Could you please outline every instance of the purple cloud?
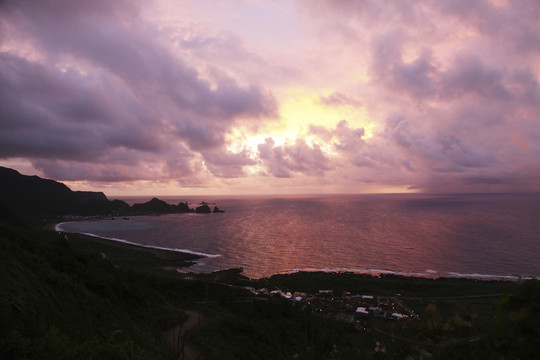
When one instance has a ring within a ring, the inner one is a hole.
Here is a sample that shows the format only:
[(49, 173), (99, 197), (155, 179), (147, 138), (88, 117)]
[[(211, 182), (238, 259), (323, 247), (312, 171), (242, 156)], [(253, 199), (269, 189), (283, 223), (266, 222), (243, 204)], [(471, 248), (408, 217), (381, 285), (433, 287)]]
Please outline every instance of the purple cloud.
[[(277, 178), (271, 183), (303, 186), (306, 180), (340, 184), (347, 188), (355, 184), (376, 184), (434, 191), (506, 191), (539, 190), (540, 178), (540, 95), (538, 59), (540, 52), (540, 3), (532, 1), (430, 0), (414, 5), (400, 1), (297, 0), (294, 7), (284, 3), (273, 9), (271, 20), (291, 32), (291, 39), (272, 39), (270, 33), (237, 16), (238, 5), (246, 15), (260, 3), (224, 3), (225, 13), (212, 11), (196, 2), (170, 3), (187, 17), (164, 14), (137, 1), (93, 1), (23, 0), (0, 2), (0, 162), (24, 161), (53, 179), (110, 182), (146, 180), (176, 182), (181, 186), (204, 186), (260, 173)], [(344, 120), (319, 118), (317, 127), (303, 114), (300, 101), (292, 116), (284, 105), (304, 91), (321, 94), (317, 104), (343, 111), (358, 110), (358, 118)], [(276, 146), (276, 135), (290, 137), (290, 142)], [(267, 138), (263, 144), (253, 145), (254, 138)], [(246, 140), (246, 144), (229, 142), (232, 138)]]
[[(341, 39), (342, 47), (361, 58), (366, 52), (370, 55), (367, 67), (370, 80), (367, 85), (358, 85), (357, 93), (348, 91), (347, 95), (368, 100), (365, 105), (376, 122), (386, 125), (378, 128), (374, 138), (366, 142), (360, 153), (349, 159), (365, 171), (353, 175), (356, 179), (385, 181), (391, 173), (399, 182), (430, 191), (477, 191), (485, 185), (485, 190), (504, 189), (531, 189), (531, 184), (540, 180), (538, 166), (532, 159), (540, 156), (537, 140), (540, 109), (537, 60), (540, 49), (540, 26), (537, 19), (540, 14), (540, 4), (536, 2), (509, 2), (498, 4), (485, 0), (471, 1), (436, 0), (409, 7), (406, 17), (400, 2), (391, 1), (380, 4), (370, 1), (355, 2), (335, 1), (301, 2), (311, 9), (319, 26), (333, 33), (336, 39)], [(341, 28), (333, 26), (336, 21), (341, 21)], [(350, 34), (356, 34), (353, 43)]]
[(237, 178), (247, 176), (243, 168), (247, 166), (255, 165), (256, 161), (250, 157), (249, 151), (245, 150), (238, 153), (233, 153), (223, 149), (219, 149), (206, 152), (203, 152), (203, 156), (206, 164), (206, 166), (213, 175), (222, 178)]
[(320, 96), (319, 101), (322, 104), (328, 106), (347, 106), (358, 107), (362, 105), (359, 101), (339, 92), (334, 92), (327, 96)]
[[(131, 179), (152, 179), (158, 176), (158, 171), (137, 171), (137, 167), (151, 156), (162, 164), (163, 178), (176, 174), (170, 164), (183, 167), (182, 160), (189, 167), (198, 152), (218, 148), (224, 144), (224, 136), (236, 122), (246, 119), (276, 118), (278, 107), (271, 93), (253, 84), (242, 85), (224, 73), (215, 71), (205, 77), (193, 66), (163, 45), (163, 36), (157, 28), (143, 20), (137, 3), (100, 1), (88, 3), (64, 1), (23, 1), (1, 3), (0, 22), (3, 42), (19, 41), (38, 50), (39, 55), (36, 59), (23, 56), (11, 50), (0, 52), (0, 158), (27, 157), (47, 174), (61, 180), (99, 179), (105, 181)], [(68, 174), (63, 170), (67, 161), (80, 161), (77, 169)], [(105, 159), (120, 171), (104, 170), (101, 165)], [(178, 150), (187, 145), (189, 155), (176, 156)], [(126, 152), (135, 160), (129, 164), (125, 162)], [(128, 175), (130, 165), (133, 176)]]
[(294, 144), (287, 144), (276, 146), (273, 138), (265, 138), (265, 144), (258, 144), (258, 154), (263, 164), (271, 175), (280, 178), (289, 178), (299, 174), (313, 176), (323, 176), (325, 171), (330, 170), (332, 166), (330, 159), (325, 156), (318, 144), (309, 145), (303, 139), (297, 139)]
[(328, 129), (324, 127), (311, 125), (309, 129), (309, 134), (315, 135), (326, 143), (331, 143), (336, 151), (356, 151), (363, 146), (365, 142), (362, 138), (366, 131), (362, 128), (352, 129), (346, 120), (342, 120), (336, 125), (335, 129)]
[[(81, 74), (74, 70), (58, 71), (9, 54), (0, 54), (0, 123), (0, 136), (1, 140), (0, 151), (1, 156), (24, 156), (44, 158), (75, 159), (98, 158), (111, 148), (121, 147), (141, 150), (156, 151), (161, 146), (143, 126), (147, 119), (148, 115), (123, 88)], [(119, 95), (125, 98), (119, 100)]]

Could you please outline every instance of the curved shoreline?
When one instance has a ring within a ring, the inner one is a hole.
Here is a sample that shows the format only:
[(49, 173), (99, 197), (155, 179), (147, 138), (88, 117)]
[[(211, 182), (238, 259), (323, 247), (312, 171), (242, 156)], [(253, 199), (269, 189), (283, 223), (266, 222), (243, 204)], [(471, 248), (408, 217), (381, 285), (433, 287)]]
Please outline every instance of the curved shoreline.
[(430, 279), (447, 278), (461, 279), (482, 280), (511, 281), (530, 280), (535, 279), (540, 280), (540, 276), (522, 275), (502, 275), (486, 274), (472, 273), (470, 274), (454, 272), (439, 272), (431, 270), (426, 270), (425, 272), (411, 271), (400, 271), (376, 269), (337, 268), (298, 268), (288, 271), (281, 272), (278, 274), (289, 274), (307, 272), (343, 273), (363, 274), (380, 277), (386, 275), (392, 275), (406, 277), (413, 277)]
[[(461, 273), (452, 271), (442, 272), (428, 269), (424, 271), (394, 270), (379, 269), (339, 268), (297, 268), (289, 270), (280, 271), (270, 275), (264, 275), (259, 278), (269, 277), (273, 275), (288, 274), (307, 272), (344, 273), (364, 274), (378, 277), (386, 275), (392, 275), (406, 277), (413, 277), (430, 279), (445, 278), (466, 279), (492, 281), (515, 281), (536, 279), (540, 281), (540, 276), (511, 274), (503, 275), (472, 273)], [(142, 244), (123, 239), (103, 236), (91, 233), (83, 232), (75, 232), (83, 235), (139, 247), (159, 250), (164, 251), (169, 251), (198, 256), (202, 258), (215, 258), (223, 256), (219, 254), (211, 254), (187, 249), (169, 248)], [(61, 222), (54, 225), (54, 230), (60, 232), (68, 232), (62, 229), (62, 225), (69, 222)], [(229, 269), (220, 269), (224, 271)]]
[[(210, 254), (186, 249), (170, 248), (141, 244), (118, 238), (107, 237), (91, 233), (81, 232), (76, 232), (76, 233), (93, 237), (101, 239), (113, 241), (135, 246), (152, 249), (160, 250), (165, 251), (169, 251), (183, 253), (202, 257), (213, 258), (222, 256), (218, 254)], [(54, 225), (54, 230), (58, 232), (68, 232), (62, 229), (61, 225), (67, 222), (62, 222)]]

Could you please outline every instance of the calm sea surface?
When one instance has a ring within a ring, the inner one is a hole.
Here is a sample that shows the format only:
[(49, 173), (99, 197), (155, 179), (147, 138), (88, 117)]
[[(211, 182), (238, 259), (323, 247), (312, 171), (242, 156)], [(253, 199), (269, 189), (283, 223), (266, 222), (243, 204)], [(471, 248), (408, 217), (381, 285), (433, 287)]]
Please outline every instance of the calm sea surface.
[[(215, 202), (226, 213), (208, 214), (182, 214), (132, 217), (123, 219), (61, 223), (57, 228), (62, 231), (86, 233), (148, 246), (184, 250), (208, 255), (187, 271), (203, 272), (243, 266), (245, 275), (256, 278), (297, 270), (353, 271), (371, 273), (393, 273), (422, 276), (508, 277), (529, 276), (540, 278), (540, 194), (530, 195), (346, 195), (237, 197), (200, 197), (162, 198), (171, 204), (186, 201), (195, 206), (199, 201)], [(148, 201), (148, 198), (124, 198), (130, 203)]]

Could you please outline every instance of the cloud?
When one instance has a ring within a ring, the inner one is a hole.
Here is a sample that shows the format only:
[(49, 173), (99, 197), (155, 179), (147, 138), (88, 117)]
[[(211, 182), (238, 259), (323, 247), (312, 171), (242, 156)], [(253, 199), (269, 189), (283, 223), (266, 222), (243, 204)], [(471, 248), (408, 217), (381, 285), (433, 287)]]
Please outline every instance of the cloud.
[(336, 125), (335, 129), (327, 129), (326, 127), (310, 125), (309, 134), (316, 136), (327, 144), (332, 144), (335, 151), (355, 151), (362, 147), (364, 143), (363, 137), (365, 134), (365, 128), (355, 128), (357, 129), (350, 128), (348, 123), (346, 120), (342, 120)]
[(426, 1), (421, 5), (403, 7), (403, 2), (391, 1), (381, 4), (370, 1), (353, 2), (333, 1), (300, 2), (314, 14), (312, 24), (319, 27), (319, 32), (333, 32), (337, 47), (346, 48), (341, 57), (350, 55), (349, 64), (366, 64), (369, 81), (347, 89), (347, 96), (363, 99), (371, 120), (379, 125), (357, 154), (347, 159), (364, 171), (351, 175), (357, 179), (387, 181), (390, 174), (399, 182), (430, 191), (464, 191), (481, 188), (482, 184), (489, 190), (530, 188), (530, 184), (538, 180), (538, 167), (531, 158), (540, 156), (537, 147), (532, 147), (538, 132), (539, 110), (538, 61), (540, 30), (537, 17), (540, 13), (540, 5), (536, 2), (444, 1)]
[(205, 152), (203, 154), (206, 166), (213, 175), (222, 178), (237, 178), (246, 176), (244, 169), (244, 167), (256, 165), (256, 161), (252, 158), (250, 153), (245, 149), (240, 152), (236, 153), (222, 149)]
[(276, 146), (273, 138), (266, 138), (264, 144), (258, 144), (258, 155), (261, 160), (263, 165), (271, 175), (281, 178), (289, 178), (297, 175), (320, 176), (324, 176), (324, 172), (331, 169), (332, 165), (330, 159), (325, 156), (319, 145), (315, 144), (311, 145), (307, 144), (305, 140), (297, 138), (294, 144), (287, 144)]
[(319, 102), (324, 105), (329, 106), (347, 106), (358, 107), (362, 105), (358, 100), (351, 98), (344, 94), (339, 92), (334, 92), (327, 96), (322, 96), (319, 98)]
[(4, 156), (21, 156), (68, 159), (98, 158), (111, 148), (126, 148), (153, 151), (158, 150), (161, 145), (143, 125), (147, 119), (148, 115), (145, 109), (141, 109), (126, 89), (80, 73), (71, 69), (64, 71), (49, 68), (9, 54), (0, 54), (0, 87), (1, 137), (0, 153)]
[(472, 56), (462, 57), (455, 59), (453, 68), (448, 71), (444, 76), (441, 86), (443, 96), (448, 97), (473, 95), (493, 100), (506, 100), (510, 95), (503, 83), (505, 74), (500, 70), (487, 67), (479, 58)]
[(277, 84), (281, 86), (286, 82), (294, 84), (304, 76), (302, 70), (290, 63), (276, 63), (251, 50), (242, 37), (229, 31), (225, 32), (215, 33), (207, 29), (202, 29), (195, 33), (192, 27), (185, 29), (180, 35), (175, 38), (175, 42), (185, 55), (200, 68), (204, 68), (209, 72), (221, 70), (229, 74), (234, 74), (235, 78), (243, 82), (260, 85)]
[[(298, 1), (273, 4), (226, 2), (211, 11), (198, 1), (151, 5), (136, 1), (91, 1), (23, 0), (0, 2), (0, 161), (25, 160), (52, 178), (112, 182), (145, 180), (177, 182), (181, 186), (224, 184), (270, 181), (277, 188), (285, 182), (288, 189), (318, 182), (348, 189), (358, 184), (375, 184), (400, 189), (412, 188), (427, 191), (508, 191), (539, 188), (540, 180), (540, 92), (538, 59), (540, 55), (540, 4), (534, 1), (430, 0), (414, 5), (400, 1)], [(305, 88), (311, 94), (324, 94), (313, 102), (321, 114), (314, 114), (293, 99)], [(274, 32), (261, 28), (262, 21), (291, 34), (286, 40), (271, 37)], [(287, 114), (286, 103), (299, 105)]]
[[(225, 134), (236, 124), (243, 121), (264, 121), (277, 118), (277, 104), (271, 92), (253, 84), (243, 84), (221, 71), (203, 72), (166, 45), (169, 39), (153, 24), (144, 20), (140, 4), (133, 2), (105, 2), (77, 3), (66, 1), (23, 1), (2, 3), (0, 27), (8, 34), (2, 37), (3, 45), (0, 55), (0, 140), (0, 157), (6, 159), (20, 157), (32, 159), (39, 168), (59, 179), (99, 179), (106, 181), (133, 179), (154, 179), (160, 176), (167, 177), (175, 174), (170, 164), (185, 160), (188, 166), (201, 153), (224, 145)], [(153, 156), (161, 166), (151, 172), (139, 171), (142, 163)], [(117, 170), (105, 170), (102, 164), (106, 158), (110, 167)], [(68, 161), (74, 169), (69, 174), (64, 170)], [(19, 49), (11, 45), (16, 42), (22, 45)], [(178, 148), (184, 154), (176, 158)], [(132, 160), (125, 162), (127, 152)]]
[(471, 1), (457, 1), (446, 0), (442, 1), (434, 1), (433, 6), (439, 13), (457, 19), (459, 22), (464, 23), (476, 30), (491, 42), (498, 42), (501, 48), (511, 48), (514, 53), (512, 56), (519, 56), (533, 52), (539, 53), (540, 37), (535, 26), (537, 26), (536, 20), (540, 14), (540, 5), (534, 1), (515, 2), (503, 4), (502, 6), (498, 6), (491, 2), (483, 0)]

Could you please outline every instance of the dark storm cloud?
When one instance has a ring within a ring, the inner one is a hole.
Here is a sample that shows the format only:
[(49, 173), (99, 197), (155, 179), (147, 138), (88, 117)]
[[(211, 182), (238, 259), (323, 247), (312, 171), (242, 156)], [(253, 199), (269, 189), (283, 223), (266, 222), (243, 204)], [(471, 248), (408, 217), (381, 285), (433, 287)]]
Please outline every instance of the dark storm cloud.
[[(221, 146), (224, 141), (224, 135), (239, 118), (255, 119), (276, 115), (276, 104), (271, 94), (254, 85), (240, 85), (232, 78), (216, 71), (206, 76), (170, 51), (164, 44), (162, 33), (141, 19), (136, 2), (102, 2), (43, 1), (6, 1), (0, 9), (0, 29), (7, 34), (1, 38), (7, 49), (14, 43), (19, 42), (37, 54), (29, 57), (10, 49), (0, 54), (1, 133), (0, 157), (25, 157), (36, 160), (50, 159), (38, 164), (47, 172), (61, 174), (53, 159), (83, 161), (79, 167), (89, 166), (106, 158), (111, 166), (122, 163), (125, 149), (134, 150), (130, 155), (141, 160), (149, 153), (159, 157), (159, 161), (174, 160), (175, 149), (186, 144), (195, 152)], [(96, 177), (111, 179), (118, 175), (119, 180), (126, 176), (112, 171)], [(139, 172), (142, 178), (153, 177), (154, 173)], [(82, 174), (86, 174), (82, 169), (72, 174)], [(181, 156), (189, 163), (189, 157)]]
[(62, 71), (44, 66), (10, 54), (0, 54), (0, 139), (0, 154), (5, 157), (14, 156), (34, 156), (44, 158), (56, 157), (61, 159), (70, 158), (98, 157), (109, 148), (119, 147), (134, 148), (144, 150), (156, 150), (160, 145), (141, 127), (146, 115), (144, 110), (134, 114), (134, 105), (117, 98), (118, 89), (72, 70)]
[(129, 96), (129, 92), (91, 77), (85, 76), (74, 70), (62, 71), (29, 61), (23, 58), (7, 54), (0, 54), (0, 130), (1, 145), (0, 151), (1, 156), (34, 156), (42, 158), (81, 159), (88, 157), (97, 159), (108, 150), (120, 147), (149, 151), (156, 151), (160, 146), (144, 126), (148, 115), (144, 109), (138, 107), (136, 102)]
[(158, 40), (159, 33), (137, 17), (135, 10), (129, 9), (127, 13), (116, 11), (109, 13), (102, 12), (101, 6), (90, 9), (90, 13), (85, 13), (86, 7), (72, 6), (57, 13), (58, 7), (62, 8), (63, 2), (54, 2), (49, 7), (47, 2), (41, 2), (42, 6), (32, 10), (26, 7), (25, 20), (31, 25), (21, 29), (22, 36), (28, 36), (44, 51), (51, 57), (66, 54), (75, 56), (79, 59), (105, 69), (110, 75), (119, 77), (139, 96), (158, 95), (161, 101), (172, 101), (180, 110), (192, 112), (204, 118), (230, 120), (236, 116), (257, 116), (275, 113), (275, 104), (271, 96), (255, 86), (242, 88), (232, 78), (214, 73), (214, 84), (201, 78), (198, 71), (168, 51)]

